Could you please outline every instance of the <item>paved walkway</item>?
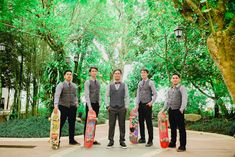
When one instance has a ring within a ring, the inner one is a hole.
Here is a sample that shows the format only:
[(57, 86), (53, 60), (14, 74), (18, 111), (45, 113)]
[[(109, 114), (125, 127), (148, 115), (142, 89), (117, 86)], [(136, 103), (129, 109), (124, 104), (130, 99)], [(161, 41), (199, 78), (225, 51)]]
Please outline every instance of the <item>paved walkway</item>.
[[(133, 157), (131, 156), (140, 157), (235, 157), (235, 138), (227, 136), (215, 134), (190, 131), (187, 131), (187, 152), (176, 152), (176, 149), (161, 149), (159, 145), (158, 130), (157, 128), (154, 128), (154, 147), (147, 148), (142, 144), (134, 145), (129, 143), (128, 134), (129, 132), (127, 127), (126, 136), (126, 142), (129, 148), (125, 149), (120, 148), (118, 140), (119, 136), (118, 127), (116, 127), (115, 139), (115, 143), (114, 148), (110, 149), (105, 149), (108, 142), (107, 137), (108, 130), (108, 126), (106, 124), (97, 126), (97, 130), (96, 134), (97, 140), (102, 144), (99, 146), (95, 146), (90, 149), (86, 149), (82, 146), (72, 146), (68, 144), (68, 137), (63, 137), (62, 139), (61, 146), (59, 150), (53, 150), (49, 147), (48, 138), (30, 139), (22, 139), (4, 138), (0, 138), (0, 157), (65, 157), (126, 157)], [(82, 143), (83, 139), (83, 136), (76, 136), (76, 140)], [(16, 148), (12, 147), (8, 148), (2, 147), (7, 145), (12, 146), (23, 146), (20, 148)], [(24, 148), (24, 146), (36, 146), (32, 148)], [(128, 122), (126, 126), (128, 126)]]

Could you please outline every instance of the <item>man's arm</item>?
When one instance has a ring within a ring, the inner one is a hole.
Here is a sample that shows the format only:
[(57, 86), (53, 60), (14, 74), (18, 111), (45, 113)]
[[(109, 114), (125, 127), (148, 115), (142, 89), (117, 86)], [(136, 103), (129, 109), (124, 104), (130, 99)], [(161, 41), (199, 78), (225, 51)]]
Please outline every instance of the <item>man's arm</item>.
[(182, 97), (182, 101), (180, 109), (180, 110), (182, 114), (185, 109), (187, 105), (187, 101), (188, 97), (186, 89), (183, 85), (182, 87), (181, 85), (180, 90)]
[(90, 83), (88, 79), (86, 82), (85, 80), (84, 90), (85, 96), (85, 100), (89, 109), (93, 108), (91, 107), (90, 96), (89, 97), (90, 90), (89, 89)]
[(152, 97), (152, 101), (150, 103), (151, 106), (156, 100), (157, 96), (156, 88), (155, 85), (153, 81), (150, 81), (149, 84), (152, 91), (153, 96)]
[(166, 97), (163, 108), (162, 107), (161, 112), (163, 112), (167, 110), (168, 109), (168, 105), (169, 95), (169, 90), (167, 90)]
[(125, 108), (127, 109), (129, 105), (130, 101), (129, 98), (129, 94), (128, 91), (129, 93), (127, 84), (125, 84), (125, 98), (124, 96)]
[(110, 85), (107, 85), (105, 99), (105, 104), (107, 108), (110, 106)]
[(139, 108), (140, 99), (139, 96), (140, 89), (139, 85), (140, 87), (140, 83), (139, 81), (138, 85), (136, 99), (136, 108)]
[(56, 89), (54, 97), (54, 107), (58, 107), (58, 105), (61, 93), (62, 93), (63, 85), (64, 84), (60, 83), (56, 86)]
[(74, 84), (76, 90), (75, 91), (75, 106), (78, 107), (78, 101), (77, 92), (78, 88), (76, 84)]

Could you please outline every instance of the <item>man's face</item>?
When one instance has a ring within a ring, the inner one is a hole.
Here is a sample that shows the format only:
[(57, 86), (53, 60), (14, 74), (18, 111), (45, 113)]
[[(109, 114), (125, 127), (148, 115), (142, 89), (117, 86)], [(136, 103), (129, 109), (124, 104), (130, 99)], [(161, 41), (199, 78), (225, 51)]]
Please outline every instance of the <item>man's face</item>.
[(113, 75), (115, 80), (118, 81), (120, 81), (122, 75), (120, 71), (116, 70), (118, 71), (115, 71)]
[(72, 73), (70, 72), (66, 72), (66, 74), (64, 76), (65, 80), (69, 82), (72, 80)]
[(178, 75), (173, 75), (171, 81), (173, 85), (178, 85), (180, 83), (180, 79)]
[(91, 77), (96, 77), (97, 76), (97, 72), (99, 72), (95, 69), (91, 69), (90, 74)]
[(148, 75), (149, 74), (145, 71), (141, 71), (141, 78), (143, 79), (147, 79)]

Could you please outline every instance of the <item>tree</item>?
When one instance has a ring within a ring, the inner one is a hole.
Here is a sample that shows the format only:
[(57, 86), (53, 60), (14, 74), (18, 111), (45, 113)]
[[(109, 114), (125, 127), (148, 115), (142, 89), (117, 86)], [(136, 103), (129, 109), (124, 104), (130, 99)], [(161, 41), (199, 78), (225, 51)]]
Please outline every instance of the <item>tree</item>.
[(235, 103), (235, 65), (234, 67), (235, 59), (235, 53), (234, 55), (235, 47), (235, 20), (234, 11), (235, 5), (234, 1), (230, 0), (217, 0), (219, 1), (203, 0), (199, 1), (195, 0), (185, 0), (183, 1), (173, 0), (175, 6), (184, 17), (186, 19), (190, 22), (197, 23), (199, 28), (203, 30), (208, 30), (204, 34), (207, 38), (207, 45), (211, 56), (219, 68), (222, 74), (224, 80), (228, 88), (233, 99), (233, 103)]

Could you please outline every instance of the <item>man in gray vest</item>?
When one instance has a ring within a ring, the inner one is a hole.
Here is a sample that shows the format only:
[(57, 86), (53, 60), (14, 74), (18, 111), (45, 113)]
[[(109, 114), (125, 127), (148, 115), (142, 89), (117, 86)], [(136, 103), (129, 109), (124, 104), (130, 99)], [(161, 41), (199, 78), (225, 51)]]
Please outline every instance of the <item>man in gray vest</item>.
[(169, 119), (171, 131), (171, 139), (170, 143), (168, 147), (173, 148), (177, 147), (176, 146), (177, 128), (178, 127), (180, 135), (180, 145), (177, 150), (179, 152), (186, 151), (186, 133), (184, 119), (184, 111), (186, 107), (187, 103), (187, 93), (186, 88), (182, 85), (180, 83), (180, 75), (178, 74), (173, 74), (171, 81), (172, 83), (172, 87), (168, 90), (166, 100), (163, 109), (159, 112), (163, 112), (168, 109)]
[(121, 83), (122, 72), (120, 69), (116, 69), (113, 73), (114, 78), (114, 82), (109, 84), (107, 87), (105, 100), (106, 106), (109, 112), (109, 136), (108, 134), (109, 143), (107, 146), (107, 148), (111, 148), (114, 144), (114, 135), (115, 129), (116, 119), (118, 119), (120, 133), (120, 137), (119, 141), (122, 148), (127, 148), (127, 147), (124, 141), (125, 141), (125, 123), (126, 113), (129, 103), (129, 99), (128, 88), (126, 84), (122, 82)]
[(76, 114), (78, 103), (78, 101), (76, 89), (77, 88), (75, 84), (73, 83), (72, 82), (72, 71), (70, 70), (66, 70), (64, 73), (64, 75), (65, 81), (58, 84), (56, 88), (55, 96), (54, 101), (54, 111), (55, 113), (58, 112), (58, 108), (60, 110), (61, 114), (60, 133), (60, 137), (61, 135), (61, 131), (67, 118), (68, 118), (69, 128), (69, 144), (74, 145), (79, 144), (74, 138), (75, 126)]
[[(84, 87), (85, 85), (85, 91), (86, 109), (86, 116), (84, 128), (84, 137), (85, 135), (86, 126), (87, 120), (88, 110), (94, 110), (96, 112), (96, 116), (98, 117), (100, 105), (101, 100), (100, 93), (100, 84), (96, 77), (97, 76), (98, 68), (96, 67), (90, 67), (89, 71), (90, 79), (86, 81)], [(95, 140), (93, 144), (97, 145), (101, 145), (100, 144), (99, 142)]]
[(149, 71), (146, 69), (142, 69), (141, 72), (142, 81), (139, 82), (137, 91), (136, 104), (137, 107), (139, 112), (139, 117), (140, 133), (141, 137), (138, 142), (141, 143), (146, 143), (145, 136), (145, 129), (144, 122), (146, 119), (147, 128), (149, 137), (148, 140), (147, 144), (144, 146), (149, 147), (151, 147), (153, 144), (153, 133), (152, 114), (152, 106), (156, 99), (157, 95), (155, 86), (153, 81), (152, 81), (148, 79), (148, 75)]

